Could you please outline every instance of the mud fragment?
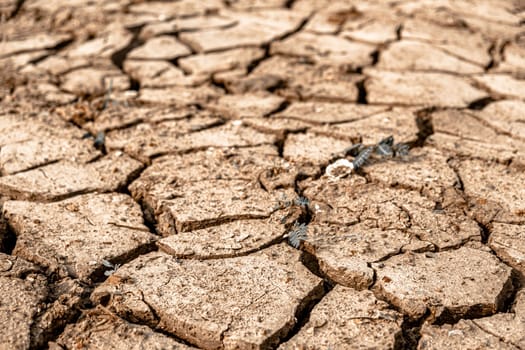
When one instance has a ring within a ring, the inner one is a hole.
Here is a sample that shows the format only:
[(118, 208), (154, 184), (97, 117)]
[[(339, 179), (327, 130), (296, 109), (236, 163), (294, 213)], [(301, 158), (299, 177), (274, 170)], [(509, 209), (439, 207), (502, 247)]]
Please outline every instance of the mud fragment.
[(122, 188), (127, 184), (129, 179), (137, 175), (142, 168), (141, 163), (121, 153), (115, 152), (99, 160), (85, 165), (69, 162), (59, 162), (28, 171), (6, 176), (0, 178), (0, 193), (10, 199), (40, 201), (51, 201), (63, 199), (78, 194), (92, 192), (106, 192), (115, 191)]
[(284, 225), (281, 221), (286, 218), (286, 213), (280, 212), (267, 219), (259, 219), (237, 220), (206, 228), (194, 230), (189, 232), (181, 232), (164, 238), (157, 242), (160, 249), (167, 253), (179, 258), (205, 259), (226, 258), (244, 255), (270, 245), (272, 243), (280, 240), (283, 236), (286, 230)]
[(71, 36), (63, 34), (52, 34), (38, 33), (34, 35), (34, 36), (19, 40), (15, 40), (5, 41), (1, 43), (1, 49), (0, 58), (12, 55), (17, 53), (21, 53), (40, 50), (44, 49), (53, 48), (66, 41), (70, 40)]
[(224, 29), (212, 29), (198, 32), (184, 33), (180, 34), (180, 39), (198, 52), (206, 52), (236, 48), (243, 46), (259, 46), (276, 39), (297, 28), (303, 19), (303, 15), (284, 9), (269, 9), (250, 12), (246, 12), (241, 15), (233, 12), (228, 15), (237, 21), (237, 25)]
[(483, 67), (488, 65), (491, 58), (489, 54), (490, 43), (485, 39), (481, 33), (473, 31), (461, 26), (441, 26), (431, 22), (418, 19), (411, 20), (409, 19), (403, 23), (401, 35), (403, 39), (419, 40), (431, 43), (441, 49), (466, 61), (470, 61)]
[(368, 106), (365, 111), (369, 110), (374, 107), (374, 113), (368, 114), (369, 113), (362, 114), (357, 120), (340, 123), (333, 125), (318, 126), (311, 128), (312, 131), (321, 134), (343, 139), (348, 139), (370, 145), (375, 144), (386, 137), (393, 136), (396, 142), (411, 143), (415, 142), (419, 131), (415, 119), (415, 109), (411, 108), (394, 108), (387, 111), (383, 111), (377, 106), (372, 107)]
[[(178, 260), (164, 253), (156, 252), (141, 256), (132, 262), (123, 266), (105, 283), (96, 289), (91, 298), (96, 304), (109, 297), (108, 307), (131, 321), (141, 321), (163, 330), (200, 347), (211, 349), (262, 348), (275, 345), (289, 332), (296, 322), (295, 316), (309, 302), (319, 297), (322, 290), (321, 280), (309, 272), (299, 261), (299, 252), (285, 245), (278, 245), (257, 253), (237, 258), (206, 260)], [(129, 279), (133, 283), (124, 283), (123, 278)]]
[(227, 79), (226, 84), (230, 90), (234, 91), (242, 86), (243, 82), (249, 79), (262, 79), (271, 77), (278, 78), (276, 85), (270, 88), (275, 89), (275, 93), (290, 99), (306, 100), (311, 99), (327, 101), (352, 102), (356, 102), (359, 97), (359, 92), (357, 87), (357, 83), (363, 80), (363, 76), (352, 71), (352, 66), (348, 67), (344, 65), (337, 66), (327, 63), (316, 63), (310, 59), (304, 58), (284, 57), (279, 55), (275, 55), (259, 63), (246, 79), (237, 77)]
[(310, 123), (295, 119), (290, 118), (282, 117), (277, 118), (272, 116), (268, 118), (244, 118), (242, 122), (256, 130), (266, 133), (272, 133), (277, 135), (281, 137), (289, 132), (304, 132), (309, 127), (313, 125)]
[(433, 326), (425, 325), (422, 330), (422, 336), (418, 349), (464, 348), (509, 349), (522, 349), (525, 345), (525, 339), (523, 336), (525, 330), (524, 311), (525, 294), (523, 290), (517, 293), (515, 302), (510, 313), (498, 313), (492, 316), (471, 320), (460, 320), (457, 324), (453, 325)]
[(394, 349), (401, 335), (402, 315), (391, 309), (385, 302), (377, 300), (371, 291), (357, 291), (353, 289), (340, 286), (336, 286), (320, 303), (315, 306), (310, 315), (309, 320), (297, 334), (287, 342), (281, 345), (278, 349), (319, 348), (341, 349), (367, 347), (377, 349)]
[(2, 325), (2, 332), (0, 332), (0, 347), (4, 348), (21, 349), (30, 349), (33, 343), (32, 334), (33, 323), (41, 311), (45, 308), (48, 291), (47, 281), (44, 276), (36, 273), (38, 270), (35, 266), (26, 262), (22, 258), (10, 257), (0, 252), (0, 291), (2, 294), (2, 308), (0, 308), (0, 318)]
[(491, 231), (488, 243), (492, 250), (506, 263), (514, 268), (520, 273), (522, 278), (525, 278), (525, 226), (521, 225), (515, 225), (500, 223), (493, 223), (490, 231)]
[[(230, 123), (212, 128), (211, 126), (219, 124), (219, 119), (215, 117), (203, 117), (186, 120), (165, 122), (154, 125), (142, 124), (132, 129), (114, 132), (108, 135), (108, 144), (110, 148), (119, 148), (123, 147), (126, 152), (146, 161), (151, 157), (168, 153), (184, 153), (214, 147), (247, 147), (275, 143), (275, 136), (263, 134), (245, 126), (234, 123)], [(156, 133), (162, 128), (162, 132)], [(114, 135), (113, 140), (110, 138)]]
[(175, 3), (168, 3), (161, 1), (154, 1), (146, 3), (132, 3), (129, 7), (129, 11), (134, 14), (143, 14), (145, 13), (154, 15), (158, 19), (160, 15), (165, 18), (180, 17), (202, 16), (209, 12), (212, 13), (217, 11), (223, 7), (222, 1), (218, 0), (210, 0), (205, 3), (196, 2), (189, 0), (183, 0)]
[(406, 72), (396, 72), (366, 68), (363, 73), (371, 78), (365, 81), (365, 87), (367, 91), (367, 102), (372, 103), (398, 105), (418, 105), (448, 107), (465, 107), (477, 100), (487, 97), (487, 93), (472, 86), (467, 79), (453, 75), (438, 73)]
[(478, 160), (466, 160), (459, 163), (458, 172), (463, 182), (465, 194), (471, 198), (472, 208), (480, 221), (486, 224), (493, 220), (498, 222), (509, 223), (525, 223), (525, 188), (516, 185), (525, 181), (523, 172), (513, 168), (509, 168), (500, 164)]
[(308, 227), (307, 238), (304, 243), (304, 249), (317, 258), (322, 272), (331, 280), (339, 284), (359, 290), (368, 289), (374, 281), (374, 270), (369, 267), (370, 263), (382, 260), (406, 250), (423, 250), (432, 248), (431, 244), (420, 241), (407, 232), (395, 229), (387, 230), (367, 227), (366, 225), (354, 225), (350, 226), (309, 224)]
[(213, 29), (214, 28), (225, 28), (236, 24), (234, 19), (218, 16), (206, 15), (208, 16), (185, 17), (177, 18), (167, 21), (154, 22), (146, 24), (140, 31), (139, 38), (143, 40), (147, 40), (153, 37), (176, 32), (192, 31)]
[(504, 72), (517, 73), (522, 72), (525, 67), (525, 47), (521, 44), (513, 42), (506, 45), (503, 52), (503, 61), (496, 67), (495, 71), (500, 72)]
[(43, 274), (41, 268), (19, 257), (6, 255), (0, 252), (0, 290), (3, 296), (0, 317), (4, 326), (3, 330), (0, 334), (0, 347), (12, 349), (29, 349), (41, 347), (59, 330), (76, 315), (86, 289), (75, 281), (68, 279), (62, 280), (51, 285)]
[(396, 40), (398, 28), (400, 24), (400, 20), (398, 20), (382, 13), (383, 14), (373, 14), (368, 17), (363, 17), (356, 21), (350, 20), (345, 23), (341, 31), (341, 35), (352, 40), (374, 44), (384, 44)]
[(121, 105), (110, 106), (98, 113), (95, 119), (86, 123), (82, 126), (94, 136), (101, 131), (106, 132), (115, 129), (121, 129), (142, 123), (156, 123), (169, 120), (178, 120), (200, 115), (196, 108), (192, 107), (176, 108), (178, 107), (155, 107), (137, 106), (133, 108), (128, 108)]
[(190, 183), (183, 187), (175, 188), (171, 191), (157, 194), (153, 192), (149, 193), (147, 200), (152, 207), (157, 217), (159, 232), (164, 235), (198, 229), (234, 220), (264, 218), (268, 217), (273, 211), (276, 203), (281, 196), (293, 197), (293, 190), (287, 190), (274, 191), (271, 194), (260, 188), (260, 186), (252, 181), (240, 180), (212, 180), (205, 182), (198, 182)]
[(514, 137), (525, 140), (525, 125), (523, 115), (525, 112), (525, 102), (516, 100), (505, 100), (503, 101), (498, 101), (490, 104), (476, 115), (480, 117), (485, 122), (501, 132), (508, 133)]
[(476, 349), (491, 349), (514, 350), (518, 350), (519, 348), (503, 341), (498, 337), (483, 330), (472, 320), (460, 320), (457, 324), (453, 325), (433, 326), (428, 324), (424, 325), (421, 331), (422, 336), (419, 342), (418, 349), (423, 350), (432, 350), (452, 348), (463, 349), (471, 348)]
[(229, 119), (260, 118), (264, 117), (276, 110), (286, 101), (281, 97), (270, 94), (244, 94), (242, 95), (225, 95), (219, 98), (216, 102), (209, 105), (207, 107), (222, 116)]
[(502, 74), (483, 74), (485, 75), (474, 76), (474, 80), (476, 81), (490, 90), (494, 96), (498, 98), (502, 97), (507, 98), (522, 98), (525, 94), (525, 81), (515, 78), (510, 75)]
[[(71, 60), (78, 62), (83, 62), (75, 59), (86, 57), (99, 58), (109, 58), (117, 52), (125, 48), (131, 41), (133, 36), (130, 32), (119, 26), (115, 25), (116, 26), (109, 26), (104, 33), (99, 34), (96, 38), (74, 45), (70, 49), (66, 50), (66, 54), (67, 58), (63, 58), (59, 61), (68, 65)], [(53, 64), (53, 69), (58, 69), (57, 65)], [(54, 61), (52, 57), (48, 64)]]
[(339, 2), (327, 3), (327, 6), (321, 8), (313, 13), (311, 17), (305, 26), (304, 30), (318, 34), (335, 34), (342, 26), (347, 21), (354, 21), (362, 15), (355, 7), (350, 4)]
[(447, 188), (452, 188), (457, 182), (457, 177), (454, 171), (447, 163), (448, 157), (441, 152), (430, 147), (412, 149), (407, 157), (399, 159), (395, 158), (374, 161), (366, 167), (366, 174), (375, 182), (383, 183), (388, 186), (408, 188), (419, 192), (437, 202), (442, 201), (442, 195)]
[(284, 158), (290, 161), (299, 162), (307, 162), (315, 164), (327, 164), (332, 158), (341, 153), (347, 148), (352, 145), (353, 141), (358, 141), (355, 139), (346, 141), (333, 138), (308, 132), (306, 133), (292, 134), (288, 136), (285, 142), (283, 154)]
[(153, 88), (144, 88), (140, 89), (138, 100), (142, 102), (156, 105), (183, 106), (192, 105), (198, 103), (206, 104), (216, 99), (223, 94), (221, 90), (215, 87), (207, 85), (201, 85), (203, 86), (194, 87), (176, 86)]
[[(35, 118), (17, 117), (10, 115), (0, 116), (1, 127), (0, 146), (0, 169), (2, 174), (12, 174), (61, 160), (69, 160), (84, 163), (94, 159), (101, 154), (93, 146), (91, 141), (82, 139), (83, 131), (70, 127), (54, 128), (52, 124), (47, 126), (48, 121), (41, 121)], [(57, 124), (57, 120), (48, 122)]]
[(113, 69), (82, 68), (71, 71), (63, 77), (63, 81), (61, 85), (61, 89), (72, 93), (78, 96), (87, 96), (85, 95), (98, 96), (103, 95), (109, 91), (110, 89), (119, 91), (128, 90), (130, 87), (129, 77), (123, 74), (119, 70)]
[(400, 230), (407, 232), (421, 240), (434, 244), (437, 248), (442, 249), (460, 246), (464, 242), (481, 240), (480, 230), (477, 224), (460, 211), (446, 209), (442, 211), (435, 211), (435, 202), (424, 197), (417, 192), (403, 189), (394, 189), (381, 187), (377, 184), (360, 184), (357, 179), (342, 180), (335, 182), (330, 182), (323, 178), (310, 184), (304, 191), (304, 195), (311, 200), (311, 205), (314, 209), (312, 222), (320, 224), (353, 225), (361, 223), (370, 228), (378, 228), (382, 230)]
[(244, 69), (253, 61), (260, 59), (264, 56), (264, 50), (253, 47), (247, 47), (245, 48), (241, 48), (218, 52), (191, 55), (191, 56), (180, 58), (178, 62), (180, 66), (184, 71), (193, 75), (211, 75), (215, 73), (238, 69)]
[[(297, 171), (294, 165), (278, 157), (277, 150), (272, 146), (263, 144), (263, 146), (240, 148), (213, 148), (186, 154), (160, 157), (153, 162), (130, 187), (131, 192), (138, 198), (143, 198), (156, 191), (155, 187), (169, 185), (173, 187), (182, 186), (188, 183), (215, 180), (238, 180), (253, 181), (258, 179), (267, 190), (282, 187), (293, 187)], [(167, 191), (166, 187), (161, 191)]]
[(371, 55), (374, 50), (374, 46), (367, 44), (351, 41), (341, 37), (330, 35), (318, 35), (306, 32), (300, 32), (281, 41), (272, 43), (271, 48), (271, 54), (276, 54), (305, 57), (314, 62), (323, 64), (340, 65), (344, 65), (350, 68), (355, 69), (372, 64), (372, 59)]
[(221, 119), (214, 115), (209, 113), (197, 113), (194, 115), (188, 115), (187, 118), (162, 121), (155, 123), (148, 122), (135, 125), (125, 129), (119, 129), (108, 133), (106, 139), (106, 146), (108, 150), (122, 149), (140, 159), (146, 161), (148, 157), (177, 151), (184, 148), (184, 144), (178, 141), (182, 139), (184, 135), (214, 126), (221, 123)]
[(74, 349), (80, 345), (85, 348), (102, 350), (112, 348), (118, 348), (137, 349), (141, 348), (156, 349), (185, 350), (194, 348), (180, 343), (163, 334), (155, 332), (147, 326), (142, 326), (129, 323), (121, 319), (100, 306), (94, 309), (86, 311), (75, 324), (68, 325), (64, 331), (51, 346), (57, 346), (64, 349)]
[(185, 75), (183, 71), (168, 61), (150, 60), (127, 59), (124, 63), (124, 71), (129, 74), (132, 78), (140, 83), (141, 88), (162, 88), (172, 86), (189, 86), (189, 87), (201, 85), (209, 78), (204, 75)]
[(380, 59), (376, 67), (382, 69), (388, 70), (411, 71), (435, 71), (462, 74), (482, 73), (484, 71), (483, 67), (457, 58), (434, 46), (435, 45), (414, 41), (403, 40), (393, 43), (385, 50), (381, 52)]
[(103, 271), (102, 260), (121, 261), (128, 259), (142, 251), (148, 250), (155, 238), (143, 223), (142, 213), (139, 207), (129, 196), (121, 194), (87, 194), (59, 202), (47, 204), (18, 201), (8, 201), (4, 203), (3, 211), (8, 223), (17, 236), (16, 245), (12, 253), (45, 267), (50, 271), (62, 277), (69, 276), (85, 280), (101, 275)]
[(295, 119), (315, 124), (327, 124), (349, 122), (365, 118), (375, 114), (379, 114), (387, 109), (386, 107), (339, 103), (307, 102), (293, 102), (283, 111), (273, 115), (274, 118), (288, 118)]
[(429, 313), (428, 317), (430, 321), (447, 322), (466, 317), (471, 318), (491, 315), (500, 310), (512, 289), (511, 276), (511, 269), (491, 254), (483, 251), (464, 247), (460, 249), (430, 254), (421, 254), (407, 253), (393, 257), (384, 262), (371, 264), (377, 275), (374, 290), (376, 295), (387, 300), (411, 318), (418, 319)]
[(153, 38), (149, 40), (143, 45), (131, 51), (127, 57), (131, 59), (152, 60), (172, 60), (178, 57), (190, 54), (190, 50), (184, 45), (179, 42), (172, 36), (165, 35)]

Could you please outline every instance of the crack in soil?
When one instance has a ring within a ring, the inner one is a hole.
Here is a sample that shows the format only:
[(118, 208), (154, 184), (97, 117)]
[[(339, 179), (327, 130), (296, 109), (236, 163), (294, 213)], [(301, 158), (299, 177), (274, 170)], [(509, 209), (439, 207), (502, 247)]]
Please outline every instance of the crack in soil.
[[(324, 279), (322, 291), (314, 291), (300, 303), (296, 311), (297, 323), (290, 329), (281, 329), (274, 335), (268, 338), (266, 348), (277, 348), (277, 338), (281, 344), (287, 341), (297, 334), (309, 320), (312, 310), (334, 288), (334, 283), (320, 271), (318, 258), (308, 252), (302, 251), (301, 262), (312, 273)], [(402, 335), (396, 338), (394, 349), (416, 349), (421, 337), (420, 330), (424, 322), (430, 315), (428, 308), (426, 314), (418, 320), (410, 320), (406, 315), (402, 327)], [(110, 61), (123, 72), (131, 80), (131, 90), (139, 91), (141, 87), (139, 82), (123, 71), (123, 64), (129, 52), (146, 42), (138, 37), (144, 24), (127, 28), (134, 34), (129, 44), (111, 55)], [(425, 148), (427, 140), (434, 132), (431, 114), (440, 108), (430, 107), (416, 111), (415, 119), (418, 130), (417, 139), (412, 146)], [(314, 10), (294, 29), (269, 42), (263, 43), (260, 47), (264, 49), (264, 55), (250, 62), (247, 67), (246, 78), (262, 63), (276, 55), (269, 54), (272, 43), (284, 40), (302, 31), (315, 13)], [(518, 280), (518, 271), (512, 270), (511, 284), (503, 287), (498, 308), (499, 312), (509, 312), (519, 290), (523, 287)], [(509, 40), (493, 40), (488, 51), (492, 60), (484, 67), (485, 72), (495, 70), (505, 59), (505, 48), (512, 42)], [(498, 101), (501, 97), (491, 91), (489, 87), (479, 83), (472, 84), (491, 95), (471, 102), (464, 110), (481, 111), (492, 102)], [(454, 156), (446, 162), (456, 175), (457, 179), (455, 187), (466, 202), (466, 208), (473, 206), (473, 199), (466, 196), (462, 180), (454, 162), (463, 159), (477, 159), (476, 156), (466, 157)], [(147, 231), (158, 236), (155, 226), (157, 218), (153, 210), (140, 198), (133, 199), (140, 205)], [(152, 160), (170, 154), (182, 154), (174, 151), (156, 154), (149, 158), (150, 163), (143, 166), (140, 170), (129, 175), (125, 182), (117, 191), (131, 196), (128, 187), (134, 181), (148, 168)], [(8, 224), (0, 246), (1, 251), (11, 255), (16, 245), (17, 236)], [(114, 259), (119, 262), (126, 263), (141, 255), (159, 249), (152, 243), (138, 248)], [(399, 24), (396, 29), (396, 39), (381, 45), (372, 53), (372, 63), (365, 67), (374, 67), (390, 42), (402, 41), (403, 24)], [(198, 228), (214, 226), (227, 222), (257, 217), (252, 215), (242, 216), (237, 215), (228, 218), (214, 219), (207, 222), (199, 222)], [(487, 222), (476, 221), (481, 231), (481, 243), (486, 247), (490, 238), (491, 228), (494, 218), (490, 218)], [(365, 76), (362, 80), (355, 83), (358, 91), (357, 104), (368, 104), (366, 84), (369, 77)], [(283, 158), (284, 147), (289, 133), (306, 133), (306, 130), (292, 132), (284, 131), (275, 142), (279, 157)], [(142, 302), (149, 308), (153, 318), (155, 330), (185, 344), (187, 344), (171, 334), (157, 328), (160, 319), (156, 312), (144, 299), (142, 294)], [(472, 319), (477, 327), (507, 343), (518, 346), (481, 327), (475, 320), (479, 311), (475, 307), (460, 319)], [(34, 65), (56, 54), (74, 41), (70, 40), (53, 47), (49, 54), (30, 61)], [(468, 114), (498, 134), (514, 139), (521, 139), (492, 125), (472, 113)], [(279, 237), (264, 245), (234, 256), (246, 256), (282, 242), (284, 238)], [(264, 115), (263, 118), (270, 118), (274, 115), (287, 109), (290, 104), (289, 99)], [(436, 326), (457, 321), (457, 316), (445, 313), (435, 322)], [(307, 225), (312, 222), (312, 211), (308, 206), (297, 222)], [(17, 0), (9, 19), (16, 18), (23, 10), (25, 0)], [(39, 340), (55, 340), (64, 328), (65, 323)], [(212, 74), (208, 83), (221, 89), (227, 94), (231, 94), (223, 83), (218, 83)], [(179, 30), (167, 35), (174, 35), (178, 41), (189, 48), (191, 53), (185, 57), (196, 54), (195, 50), (186, 42), (180, 39)], [(473, 61), (442, 48), (438, 49), (464, 62), (480, 65)], [(440, 250), (445, 251), (458, 249), (472, 241), (469, 236), (456, 245)], [(146, 122), (141, 120), (104, 131), (123, 130)], [(304, 180), (309, 177), (299, 174), (295, 180), (295, 191), (298, 197), (303, 194), (298, 185), (299, 180)], [(397, 251), (373, 262), (381, 262), (403, 253), (404, 246)], [(214, 125), (209, 125), (198, 130), (192, 130), (188, 133), (212, 129), (225, 124), (225, 119)], [(93, 274), (94, 285), (102, 281), (103, 268)], [(75, 325), (81, 313), (77, 310), (66, 323)], [(367, 266), (373, 271), (373, 280), (369, 290), (376, 285), (376, 270), (372, 268), (372, 262), (367, 262)], [(394, 204), (408, 216), (410, 225), (412, 221), (409, 211), (400, 203)], [(469, 15), (489, 22), (509, 24), (505, 22), (489, 19), (476, 15)], [(56, 276), (47, 275), (49, 287), (57, 283)], [(28, 171), (59, 162), (53, 161), (23, 170)], [(292, 8), (297, 2), (293, 0), (289, 0), (284, 3), (284, 8)], [(320, 174), (309, 178), (314, 180), (324, 173), (325, 165), (319, 165)], [(388, 106), (418, 106), (417, 101), (413, 104), (388, 104)], [(169, 61), (187, 74), (179, 65), (179, 58)], [(208, 147), (187, 149), (184, 153), (192, 153)], [(68, 193), (67, 198), (90, 192), (83, 191), (76, 193)], [(88, 309), (93, 308), (84, 296), (82, 301)], [(431, 40), (410, 39), (432, 44), (436, 44)], [(280, 86), (268, 88), (268, 92), (276, 92)], [(393, 310), (397, 310), (392, 304), (376, 295), (377, 298), (387, 302)], [(463, 77), (468, 75), (445, 72), (450, 75)], [(225, 6), (232, 7), (231, 1), (223, 0)], [(212, 52), (229, 51), (237, 46)], [(365, 119), (380, 112), (365, 116), (355, 120)], [(311, 101), (319, 101), (323, 99), (313, 98), (305, 99)], [(41, 342), (35, 348), (43, 348), (45, 343)], [(343, 24), (339, 24), (337, 34), (341, 32)], [(358, 67), (355, 72), (362, 73), (363, 67)], [(227, 329), (220, 334), (222, 342)], [(171, 119), (167, 119), (150, 124), (157, 124)], [(71, 121), (77, 128), (83, 128)], [(395, 186), (395, 188), (404, 188), (407, 186)], [(501, 163), (509, 166), (511, 162)], [(238, 147), (255, 147), (251, 145)], [(121, 224), (115, 226), (129, 227)], [(438, 20), (433, 22), (442, 25)], [(49, 298), (49, 302), (57, 301)]]

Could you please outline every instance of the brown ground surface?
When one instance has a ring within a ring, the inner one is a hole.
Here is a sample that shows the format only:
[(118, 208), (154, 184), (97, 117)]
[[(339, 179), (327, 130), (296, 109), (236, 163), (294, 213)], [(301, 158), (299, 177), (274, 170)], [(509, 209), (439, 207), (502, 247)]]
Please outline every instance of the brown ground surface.
[[(0, 349), (517, 349), (525, 350), (525, 4), (522, 0), (213, 0), (141, 1), (0, 0)], [(373, 147), (367, 163), (355, 169), (360, 144)], [(395, 152), (388, 146), (373, 146), (393, 135)]]

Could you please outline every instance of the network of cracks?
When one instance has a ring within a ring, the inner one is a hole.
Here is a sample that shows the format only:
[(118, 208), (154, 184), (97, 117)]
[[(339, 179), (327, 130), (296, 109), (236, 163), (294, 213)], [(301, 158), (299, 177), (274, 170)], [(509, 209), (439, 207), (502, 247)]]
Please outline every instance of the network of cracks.
[(525, 100), (525, 48), (524, 39), (525, 7), (518, 1), (403, 0), (399, 1), (245, 0), (180, 1), (98, 0), (92, 2), (0, 0), (0, 294), (0, 348), (19, 349), (345, 349), (356, 348), (397, 349), (525, 349)]

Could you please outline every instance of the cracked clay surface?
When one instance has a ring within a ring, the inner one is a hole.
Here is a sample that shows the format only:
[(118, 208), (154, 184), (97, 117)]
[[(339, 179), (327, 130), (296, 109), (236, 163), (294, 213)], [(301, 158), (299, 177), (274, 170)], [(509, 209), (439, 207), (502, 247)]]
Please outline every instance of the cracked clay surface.
[(209, 0), (146, 1), (142, 0), (0, 0), (0, 339), (0, 349), (134, 349), (333, 349), (502, 349), (525, 350), (525, 2), (517, 0)]

